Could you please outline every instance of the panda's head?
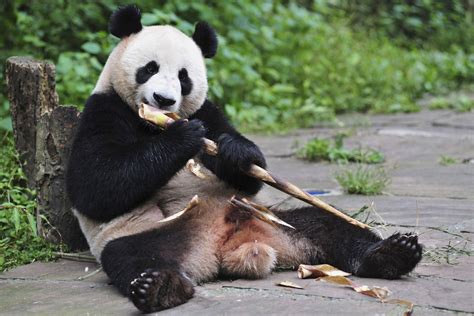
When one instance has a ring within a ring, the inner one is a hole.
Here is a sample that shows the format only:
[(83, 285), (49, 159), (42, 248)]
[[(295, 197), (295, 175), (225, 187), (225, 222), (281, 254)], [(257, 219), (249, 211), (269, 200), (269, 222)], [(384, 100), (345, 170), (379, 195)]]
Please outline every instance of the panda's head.
[(120, 42), (110, 55), (94, 91), (99, 92), (113, 88), (135, 111), (140, 103), (145, 102), (155, 107), (172, 112), (179, 112), (182, 116), (187, 117), (196, 111), (202, 105), (206, 98), (208, 86), (204, 58), (211, 58), (216, 54), (217, 46), (217, 39), (215, 31), (206, 23), (201, 22), (196, 25), (194, 33), (191, 38), (170, 25), (160, 25), (143, 27), (140, 21), (141, 17), (139, 9), (134, 6), (126, 6), (119, 9), (112, 14), (109, 24), (111, 34), (120, 38)]

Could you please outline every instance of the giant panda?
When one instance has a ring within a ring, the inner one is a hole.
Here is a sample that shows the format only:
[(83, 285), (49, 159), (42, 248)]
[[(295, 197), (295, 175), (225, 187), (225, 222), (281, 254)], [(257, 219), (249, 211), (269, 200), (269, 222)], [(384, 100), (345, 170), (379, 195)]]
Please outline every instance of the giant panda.
[[(204, 58), (212, 58), (217, 52), (216, 32), (205, 22), (198, 22), (191, 38), (170, 25), (142, 26), (140, 12), (134, 5), (118, 8), (110, 18), (110, 33), (122, 39), (111, 53), (101, 73), (95, 88), (86, 103), (73, 144), (67, 172), (67, 192), (91, 251), (115, 286), (143, 312), (151, 312), (173, 307), (186, 302), (193, 296), (195, 284), (224, 276), (238, 278), (263, 278), (278, 266), (293, 267), (301, 263), (313, 264), (328, 263), (357, 276), (394, 279), (410, 272), (420, 260), (422, 248), (414, 234), (395, 234), (384, 240), (369, 230), (359, 228), (315, 207), (275, 211), (276, 215), (296, 229), (272, 225), (228, 203), (229, 197), (236, 195), (258, 202), (261, 182), (245, 174), (251, 163), (266, 168), (265, 158), (257, 146), (238, 132), (228, 121), (218, 107), (206, 99), (208, 87)], [(183, 119), (162, 130), (141, 119), (137, 113), (138, 105), (143, 102), (157, 108), (178, 113)], [(196, 158), (207, 170), (207, 179), (198, 178), (183, 167), (190, 158)], [(203, 136), (218, 142), (219, 154), (213, 158), (202, 151)], [(201, 199), (197, 206), (175, 219), (162, 221), (182, 210), (195, 194)]]

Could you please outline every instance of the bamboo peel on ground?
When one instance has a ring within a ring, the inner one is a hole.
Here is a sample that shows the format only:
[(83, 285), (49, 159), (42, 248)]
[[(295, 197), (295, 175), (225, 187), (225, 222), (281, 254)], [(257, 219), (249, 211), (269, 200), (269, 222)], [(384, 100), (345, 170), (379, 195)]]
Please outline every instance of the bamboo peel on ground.
[(404, 314), (404, 316), (408, 316), (412, 314), (414, 304), (408, 300), (394, 299), (386, 300), (391, 295), (391, 291), (388, 288), (384, 287), (361, 285), (356, 285), (353, 281), (348, 278), (351, 274), (336, 268), (328, 264), (314, 265), (310, 265), (300, 264), (298, 270), (298, 278), (303, 279), (313, 278), (317, 281), (319, 281), (339, 285), (350, 288), (358, 293), (378, 299), (380, 302), (385, 303), (403, 305), (406, 307)]
[[(311, 205), (318, 207), (339, 217), (354, 225), (365, 229), (370, 227), (370, 226), (354, 219), (321, 200), (309, 194), (291, 183), (277, 177), (266, 170), (256, 165), (252, 165), (247, 173), (250, 176), (258, 179), (271, 186)], [(171, 124), (179, 117), (174, 113), (167, 113), (143, 103), (139, 107), (139, 116), (144, 119), (163, 128), (167, 128)], [(218, 151), (217, 145), (214, 141), (204, 138), (204, 150), (210, 155), (217, 155)]]

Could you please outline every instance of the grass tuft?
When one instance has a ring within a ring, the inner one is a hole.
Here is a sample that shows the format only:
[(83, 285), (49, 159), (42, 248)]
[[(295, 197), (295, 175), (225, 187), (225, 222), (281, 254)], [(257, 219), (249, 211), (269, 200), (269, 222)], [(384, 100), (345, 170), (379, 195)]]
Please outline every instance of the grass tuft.
[(366, 166), (356, 166), (358, 167), (343, 170), (337, 173), (335, 177), (339, 184), (346, 192), (350, 194), (373, 195), (381, 194), (388, 184), (389, 184), (390, 180), (383, 168), (370, 168)]
[(297, 152), (297, 157), (309, 161), (327, 161), (341, 163), (347, 163), (351, 162), (371, 164), (375, 164), (383, 162), (384, 158), (383, 154), (376, 150), (371, 148), (362, 148), (350, 149), (344, 148), (343, 141), (344, 135), (338, 134), (333, 142), (328, 139), (316, 138), (309, 141), (301, 148)]
[(442, 155), (439, 160), (439, 164), (443, 166), (446, 166), (458, 163), (458, 160), (455, 158), (450, 156), (444, 155)]
[(443, 109), (448, 110), (453, 110), (457, 112), (468, 112), (474, 110), (474, 99), (471, 99), (466, 96), (461, 95), (454, 98), (444, 98), (442, 97), (434, 99), (429, 105), (429, 109), (434, 110), (439, 110)]

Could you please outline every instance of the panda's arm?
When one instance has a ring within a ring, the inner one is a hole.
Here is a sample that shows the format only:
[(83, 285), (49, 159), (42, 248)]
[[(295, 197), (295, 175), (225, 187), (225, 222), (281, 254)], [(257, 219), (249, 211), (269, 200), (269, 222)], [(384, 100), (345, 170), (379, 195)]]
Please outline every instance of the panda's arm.
[(220, 110), (207, 99), (200, 109), (189, 118), (192, 119), (198, 119), (202, 121), (207, 129), (206, 137), (215, 141), (218, 143), (219, 152), (216, 157), (205, 154), (201, 154), (201, 160), (205, 166), (213, 172), (220, 178), (239, 190), (250, 194), (254, 194), (258, 192), (262, 186), (262, 182), (246, 175), (245, 172), (249, 168), (251, 164), (255, 164), (265, 168), (266, 166), (265, 158), (260, 150), (254, 143), (243, 136), (233, 127)]
[(204, 130), (199, 122), (191, 123), (178, 122), (174, 124), (165, 132), (150, 131), (142, 128), (143, 123), (120, 99), (98, 95), (93, 95), (88, 101), (82, 117), (80, 126), (72, 148), (67, 175), (67, 189), (69, 197), (74, 207), (84, 214), (91, 218), (102, 221), (106, 221), (129, 211), (150, 197), (160, 187), (166, 184), (185, 164), (188, 159), (197, 154), (202, 144), (201, 138), (204, 134)]

